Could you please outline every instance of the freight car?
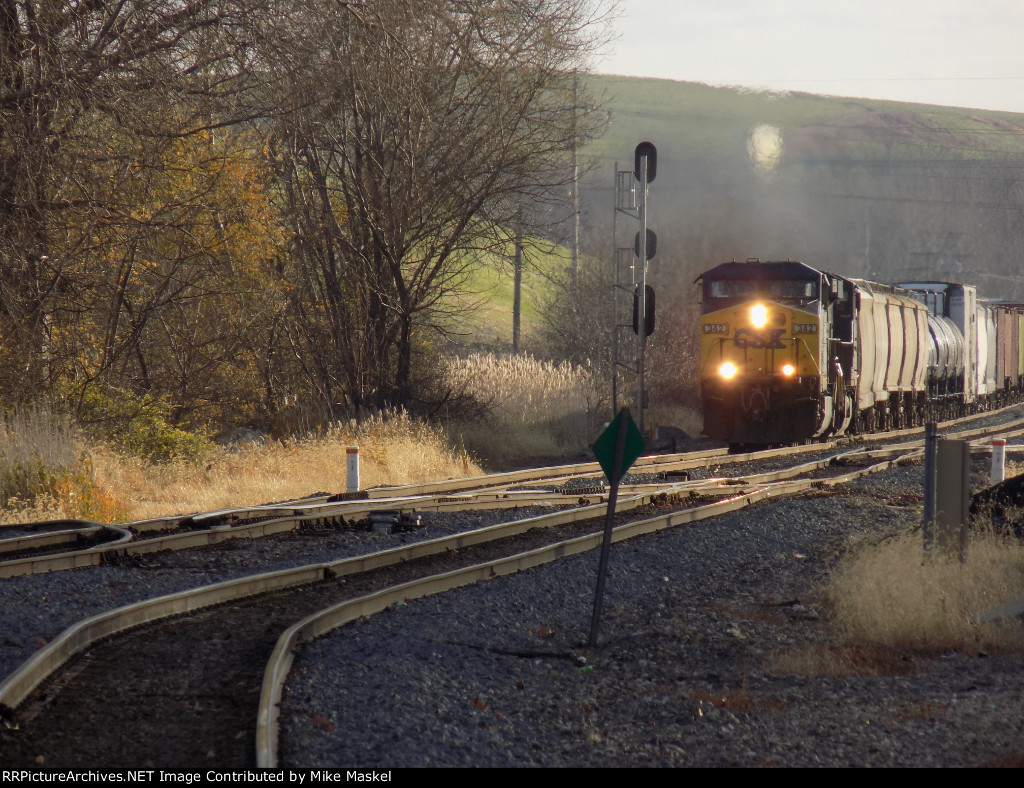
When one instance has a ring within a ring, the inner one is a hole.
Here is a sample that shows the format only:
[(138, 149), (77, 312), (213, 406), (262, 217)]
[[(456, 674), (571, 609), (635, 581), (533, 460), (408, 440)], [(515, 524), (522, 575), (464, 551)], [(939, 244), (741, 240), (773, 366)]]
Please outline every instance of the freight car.
[(701, 348), (700, 381), (705, 434), (735, 445), (787, 444), (844, 435), (900, 429), (975, 412), (1018, 399), (1024, 383), (1024, 305), (978, 299), (976, 287), (958, 283), (914, 282), (891, 285), (844, 277), (792, 261), (766, 262), (750, 260), (719, 265), (701, 275)]

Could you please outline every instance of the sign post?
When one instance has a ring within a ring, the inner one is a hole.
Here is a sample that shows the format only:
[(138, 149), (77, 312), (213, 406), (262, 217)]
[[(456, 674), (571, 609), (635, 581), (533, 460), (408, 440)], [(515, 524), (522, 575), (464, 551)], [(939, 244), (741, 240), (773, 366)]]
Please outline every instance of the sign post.
[(970, 500), (971, 496), (969, 483), (970, 461), (970, 443), (965, 440), (944, 439), (937, 442), (936, 489), (936, 546), (941, 554), (947, 557), (957, 556), (961, 563), (966, 560)]
[(599, 563), (597, 584), (588, 643), (591, 648), (596, 646), (613, 529), (619, 483), (622, 477), (644, 450), (645, 444), (642, 436), (627, 408), (623, 408), (593, 445), (594, 454), (609, 480), (610, 488), (603, 539)]
[(936, 460), (938, 435), (936, 422), (927, 422), (925, 429), (924, 458), (924, 499), (922, 528), (924, 556), (927, 561), (933, 557), (935, 538), (936, 474)]

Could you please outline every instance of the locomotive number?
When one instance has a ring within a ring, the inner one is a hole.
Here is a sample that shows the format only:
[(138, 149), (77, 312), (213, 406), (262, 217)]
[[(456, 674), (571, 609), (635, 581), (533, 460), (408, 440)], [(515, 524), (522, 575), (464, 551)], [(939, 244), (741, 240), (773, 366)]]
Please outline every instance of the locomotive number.
[(818, 328), (816, 324), (802, 324), (798, 323), (793, 326), (794, 333), (817, 333)]
[(710, 324), (703, 324), (703, 332), (706, 334), (728, 334), (729, 329), (727, 324)]
[(781, 339), (785, 329), (773, 329), (761, 332), (753, 332), (744, 328), (736, 330), (734, 338), (735, 345), (739, 348), (764, 349), (784, 349), (785, 346)]

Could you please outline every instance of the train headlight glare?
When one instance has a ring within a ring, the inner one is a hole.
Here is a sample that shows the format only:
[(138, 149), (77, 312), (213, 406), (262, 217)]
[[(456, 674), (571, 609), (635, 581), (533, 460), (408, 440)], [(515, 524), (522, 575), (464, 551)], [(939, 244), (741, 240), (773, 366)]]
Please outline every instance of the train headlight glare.
[(768, 318), (767, 308), (763, 305), (758, 304), (752, 307), (751, 312), (751, 323), (756, 328), (763, 328), (767, 324)]
[(724, 379), (729, 380), (736, 376), (738, 370), (735, 364), (731, 362), (725, 362), (719, 368), (719, 373)]
[(795, 372), (795, 367), (791, 364), (785, 364), (782, 368), (783, 374), (787, 377), (791, 377)]

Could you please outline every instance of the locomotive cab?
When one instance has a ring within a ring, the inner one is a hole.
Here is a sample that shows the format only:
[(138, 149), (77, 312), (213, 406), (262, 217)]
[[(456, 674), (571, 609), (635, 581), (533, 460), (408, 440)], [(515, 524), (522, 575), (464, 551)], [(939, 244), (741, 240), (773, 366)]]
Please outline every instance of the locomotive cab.
[[(701, 334), (701, 387), (705, 434), (732, 444), (774, 444), (819, 437), (832, 426), (836, 412), (830, 387), (850, 373), (831, 350), (833, 323), (842, 324), (844, 309), (852, 315), (851, 290), (842, 282), (799, 262), (749, 262), (720, 265), (701, 276), (702, 299)], [(852, 321), (844, 321), (852, 333)]]

